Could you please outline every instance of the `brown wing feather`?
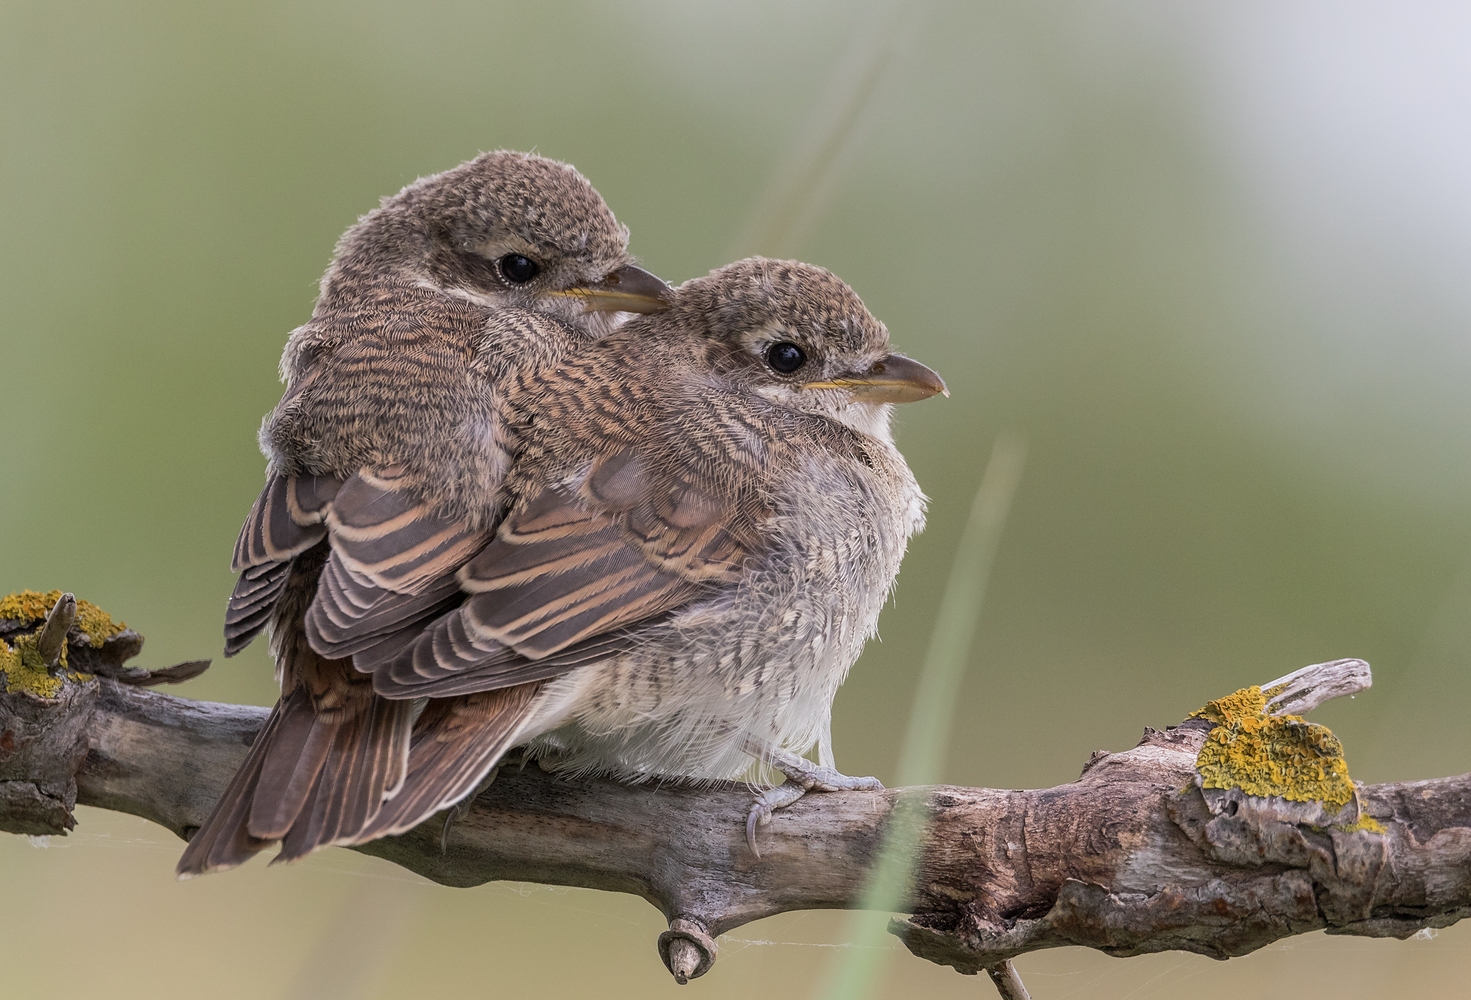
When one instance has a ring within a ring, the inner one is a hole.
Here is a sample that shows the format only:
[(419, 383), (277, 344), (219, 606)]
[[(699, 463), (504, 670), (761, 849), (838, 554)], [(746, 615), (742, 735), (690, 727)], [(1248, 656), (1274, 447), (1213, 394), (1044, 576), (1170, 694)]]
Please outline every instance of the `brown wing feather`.
[(521, 583), (473, 594), (460, 610), (467, 631), (476, 645), (491, 649), (490, 642), (506, 646), (531, 659), (543, 658), (589, 637), (663, 613), (697, 596), (702, 590), (700, 583), (660, 570), (635, 549), (620, 540), (618, 530), (613, 527), (589, 539), (590, 547), (598, 552), (593, 558), (578, 561), (568, 568), (554, 563), (545, 573)]
[(397, 633), (414, 630), (419, 623), (443, 613), (463, 598), (454, 576), (445, 577), (419, 593), (402, 594), (380, 589), (355, 577), (334, 555), (327, 560), (318, 583), (317, 593), (305, 620), (306, 635), (313, 648), (325, 656), (342, 657), (363, 653), (389, 640)]
[(413, 593), (454, 572), (489, 539), (490, 533), (469, 528), (462, 520), (440, 514), (419, 498), (397, 469), (377, 471), (364, 470), (349, 479), (338, 494), (327, 517), (334, 553), (354, 575), (395, 593)]
[[(634, 649), (641, 640), (637, 629), (625, 628), (599, 635), (541, 659), (530, 659), (505, 646), (487, 653), (474, 648), (465, 633), (463, 618), (452, 613), (440, 619), (418, 636), (407, 637), (401, 652), (395, 653), (391, 647), (384, 647), (388, 654), (383, 661), (359, 665), (359, 669), (372, 669), (375, 691), (388, 698), (443, 698), (499, 689), (526, 682), (554, 678), (579, 666), (597, 662), (623, 651)], [(667, 615), (637, 623), (642, 628), (663, 620)]]
[(284, 587), (294, 558), (322, 541), (328, 533), (323, 522), (342, 481), (329, 477), (305, 475), (300, 476), (271, 474), (240, 531), (232, 561), (232, 571), (241, 574), (227, 607), (225, 623), (226, 656), (233, 656), (247, 646), (268, 623)]
[(327, 534), (322, 522), (342, 481), (330, 477), (283, 475), (268, 476), (266, 484), (242, 527), (232, 561), (232, 572), (240, 573), (249, 567), (286, 561), (320, 541)]
[(455, 572), (489, 540), (490, 533), (470, 528), (463, 521), (440, 514), (417, 497), (398, 469), (365, 470), (348, 479), (336, 496), (326, 520), (332, 550), (304, 624), (311, 647), (324, 656), (343, 657), (361, 653), (442, 613), (460, 598)]
[(289, 561), (263, 564), (245, 569), (238, 580), (226, 609), (224, 632), (226, 641), (224, 653), (227, 657), (234, 656), (246, 647), (268, 624), (289, 574), (291, 565)]
[(364, 839), (404, 833), (434, 814), (472, 795), (515, 739), (534, 702), (541, 685), (535, 682), (498, 690), (477, 693), (464, 698), (431, 701), (417, 724), (409, 753), (408, 773), (401, 793), (384, 805), (363, 834)]
[(734, 583), (743, 559), (758, 543), (762, 508), (749, 497), (722, 502), (711, 490), (655, 474), (637, 454), (624, 448), (594, 462), (577, 487), (548, 486), (532, 493), (503, 520), (494, 539), (459, 570), (460, 586), (471, 595), (461, 606), (438, 619), (397, 653), (357, 658), (357, 668), (374, 672), (375, 690), (388, 697), (404, 698), (492, 689), (553, 677), (573, 667), (636, 645), (640, 627)]

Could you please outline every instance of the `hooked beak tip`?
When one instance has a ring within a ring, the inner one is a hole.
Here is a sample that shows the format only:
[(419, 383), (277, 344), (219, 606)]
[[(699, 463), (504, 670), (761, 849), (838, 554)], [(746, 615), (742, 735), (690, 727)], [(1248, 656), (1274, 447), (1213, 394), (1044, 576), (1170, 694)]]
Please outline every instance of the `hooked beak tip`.
[(919, 362), (901, 355), (890, 354), (881, 359), (868, 370), (860, 375), (836, 378), (829, 381), (805, 383), (803, 389), (844, 389), (854, 401), (874, 403), (901, 403), (918, 401), (939, 394), (949, 397), (948, 387), (938, 373)]
[(628, 312), (646, 314), (665, 311), (673, 304), (673, 289), (664, 281), (645, 269), (632, 265), (626, 265), (614, 271), (597, 283), (556, 293), (579, 298), (585, 312)]

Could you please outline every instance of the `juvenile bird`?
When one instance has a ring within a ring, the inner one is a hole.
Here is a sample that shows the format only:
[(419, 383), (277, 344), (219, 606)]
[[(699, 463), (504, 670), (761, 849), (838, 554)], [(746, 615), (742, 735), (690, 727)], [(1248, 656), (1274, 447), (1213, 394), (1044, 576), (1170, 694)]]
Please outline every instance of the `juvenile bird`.
[[(664, 283), (631, 263), (627, 235), (592, 186), (568, 165), (521, 153), (495, 152), (411, 184), (360, 220), (341, 239), (309, 322), (291, 333), (281, 364), (287, 392), (261, 428), (261, 443), (268, 459), (267, 482), (239, 537), (232, 566), (240, 576), (226, 614), (226, 653), (233, 656), (268, 625), (282, 694), (250, 754), (178, 864), (181, 877), (237, 864), (277, 840), (287, 860), (327, 843), (358, 843), (383, 803), (405, 788), (411, 733), (421, 705), (375, 696), (370, 677), (352, 667), (354, 654), (405, 631), (412, 633), (462, 601), (454, 573), (489, 542), (508, 502), (502, 485), (513, 451), (501, 405), (511, 376), (533, 372), (615, 328), (619, 315), (664, 309), (671, 293)], [(434, 733), (444, 709), (434, 706), (419, 728)]]
[[(410, 630), (354, 657), (357, 670), (372, 672), (374, 689), (389, 700), (431, 699), (423, 717), (495, 718), (468, 741), (449, 728), (415, 734), (409, 777), (458, 768), (466, 795), (507, 748), (523, 743), (564, 772), (599, 772), (634, 781), (663, 774), (708, 779), (739, 777), (756, 757), (792, 778), (756, 799), (746, 829), (754, 851), (756, 826), (808, 789), (878, 787), (873, 779), (849, 778), (833, 770), (828, 732), (833, 695), (874, 629), (910, 537), (923, 522), (924, 498), (889, 433), (891, 404), (923, 399), (946, 390), (933, 370), (890, 351), (888, 333), (847, 285), (823, 269), (791, 262), (750, 258), (681, 286), (669, 311), (640, 317), (545, 372), (513, 376), (506, 399), (519, 448), (505, 482), (508, 509), (491, 540), (456, 572), (465, 601), (423, 630)], [(400, 833), (424, 811), (407, 787), (370, 825), (372, 832)], [(820, 767), (797, 756), (817, 743)]]

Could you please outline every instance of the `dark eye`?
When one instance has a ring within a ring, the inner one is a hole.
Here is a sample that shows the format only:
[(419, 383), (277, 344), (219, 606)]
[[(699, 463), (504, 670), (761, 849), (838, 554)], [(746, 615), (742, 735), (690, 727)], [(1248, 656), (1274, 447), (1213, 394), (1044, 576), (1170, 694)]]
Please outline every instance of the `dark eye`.
[(807, 361), (805, 352), (796, 344), (789, 342), (778, 342), (768, 348), (765, 355), (767, 363), (776, 371), (785, 374), (793, 373), (802, 367)]
[(533, 279), (540, 272), (540, 267), (536, 262), (525, 256), (517, 254), (509, 254), (499, 259), (499, 266), (502, 276), (509, 282), (515, 284), (523, 284)]

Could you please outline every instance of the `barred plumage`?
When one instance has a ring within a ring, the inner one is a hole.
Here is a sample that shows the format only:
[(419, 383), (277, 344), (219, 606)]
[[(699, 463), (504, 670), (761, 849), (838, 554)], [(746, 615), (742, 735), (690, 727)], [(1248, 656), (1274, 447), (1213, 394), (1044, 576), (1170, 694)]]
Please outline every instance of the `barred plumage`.
[[(474, 284), (476, 268), (447, 269), (439, 234), (418, 245), (403, 234), (440, 232), (416, 213), (459, 201), (434, 192), (482, 176), (462, 169), (407, 189), (345, 236), (312, 323), (295, 334), (287, 351), (288, 392), (262, 431), (270, 461), (267, 483), (236, 547), (240, 581), (226, 622), (233, 650), (269, 616), (283, 697), (230, 788), (179, 864), (181, 876), (238, 863), (275, 840), (286, 860), (327, 844), (351, 844), (403, 831), (475, 792), (508, 748), (523, 743), (564, 771), (708, 779), (738, 776), (752, 760), (827, 742), (832, 698), (875, 625), (910, 535), (921, 526), (924, 498), (888, 433), (888, 404), (944, 391), (934, 372), (889, 352), (888, 333), (841, 280), (808, 264), (748, 259), (686, 284), (670, 297), (645, 284), (647, 313), (616, 329), (569, 314), (552, 283), (541, 300)], [(493, 247), (553, 260), (559, 248), (607, 245), (597, 266), (635, 282), (611, 213), (573, 238), (552, 233), (558, 205), (593, 213), (585, 197), (556, 199), (555, 184), (543, 201), (523, 200), (525, 227)], [(474, 162), (489, 179), (520, 169), (592, 190), (559, 165), (499, 153)], [(873, 787), (824, 768), (806, 787)], [(774, 343), (803, 362), (777, 370), (767, 360)], [(381, 240), (406, 248), (390, 281), (374, 268), (396, 259)], [(515, 217), (499, 205), (487, 233)], [(624, 284), (609, 301), (635, 306)]]

